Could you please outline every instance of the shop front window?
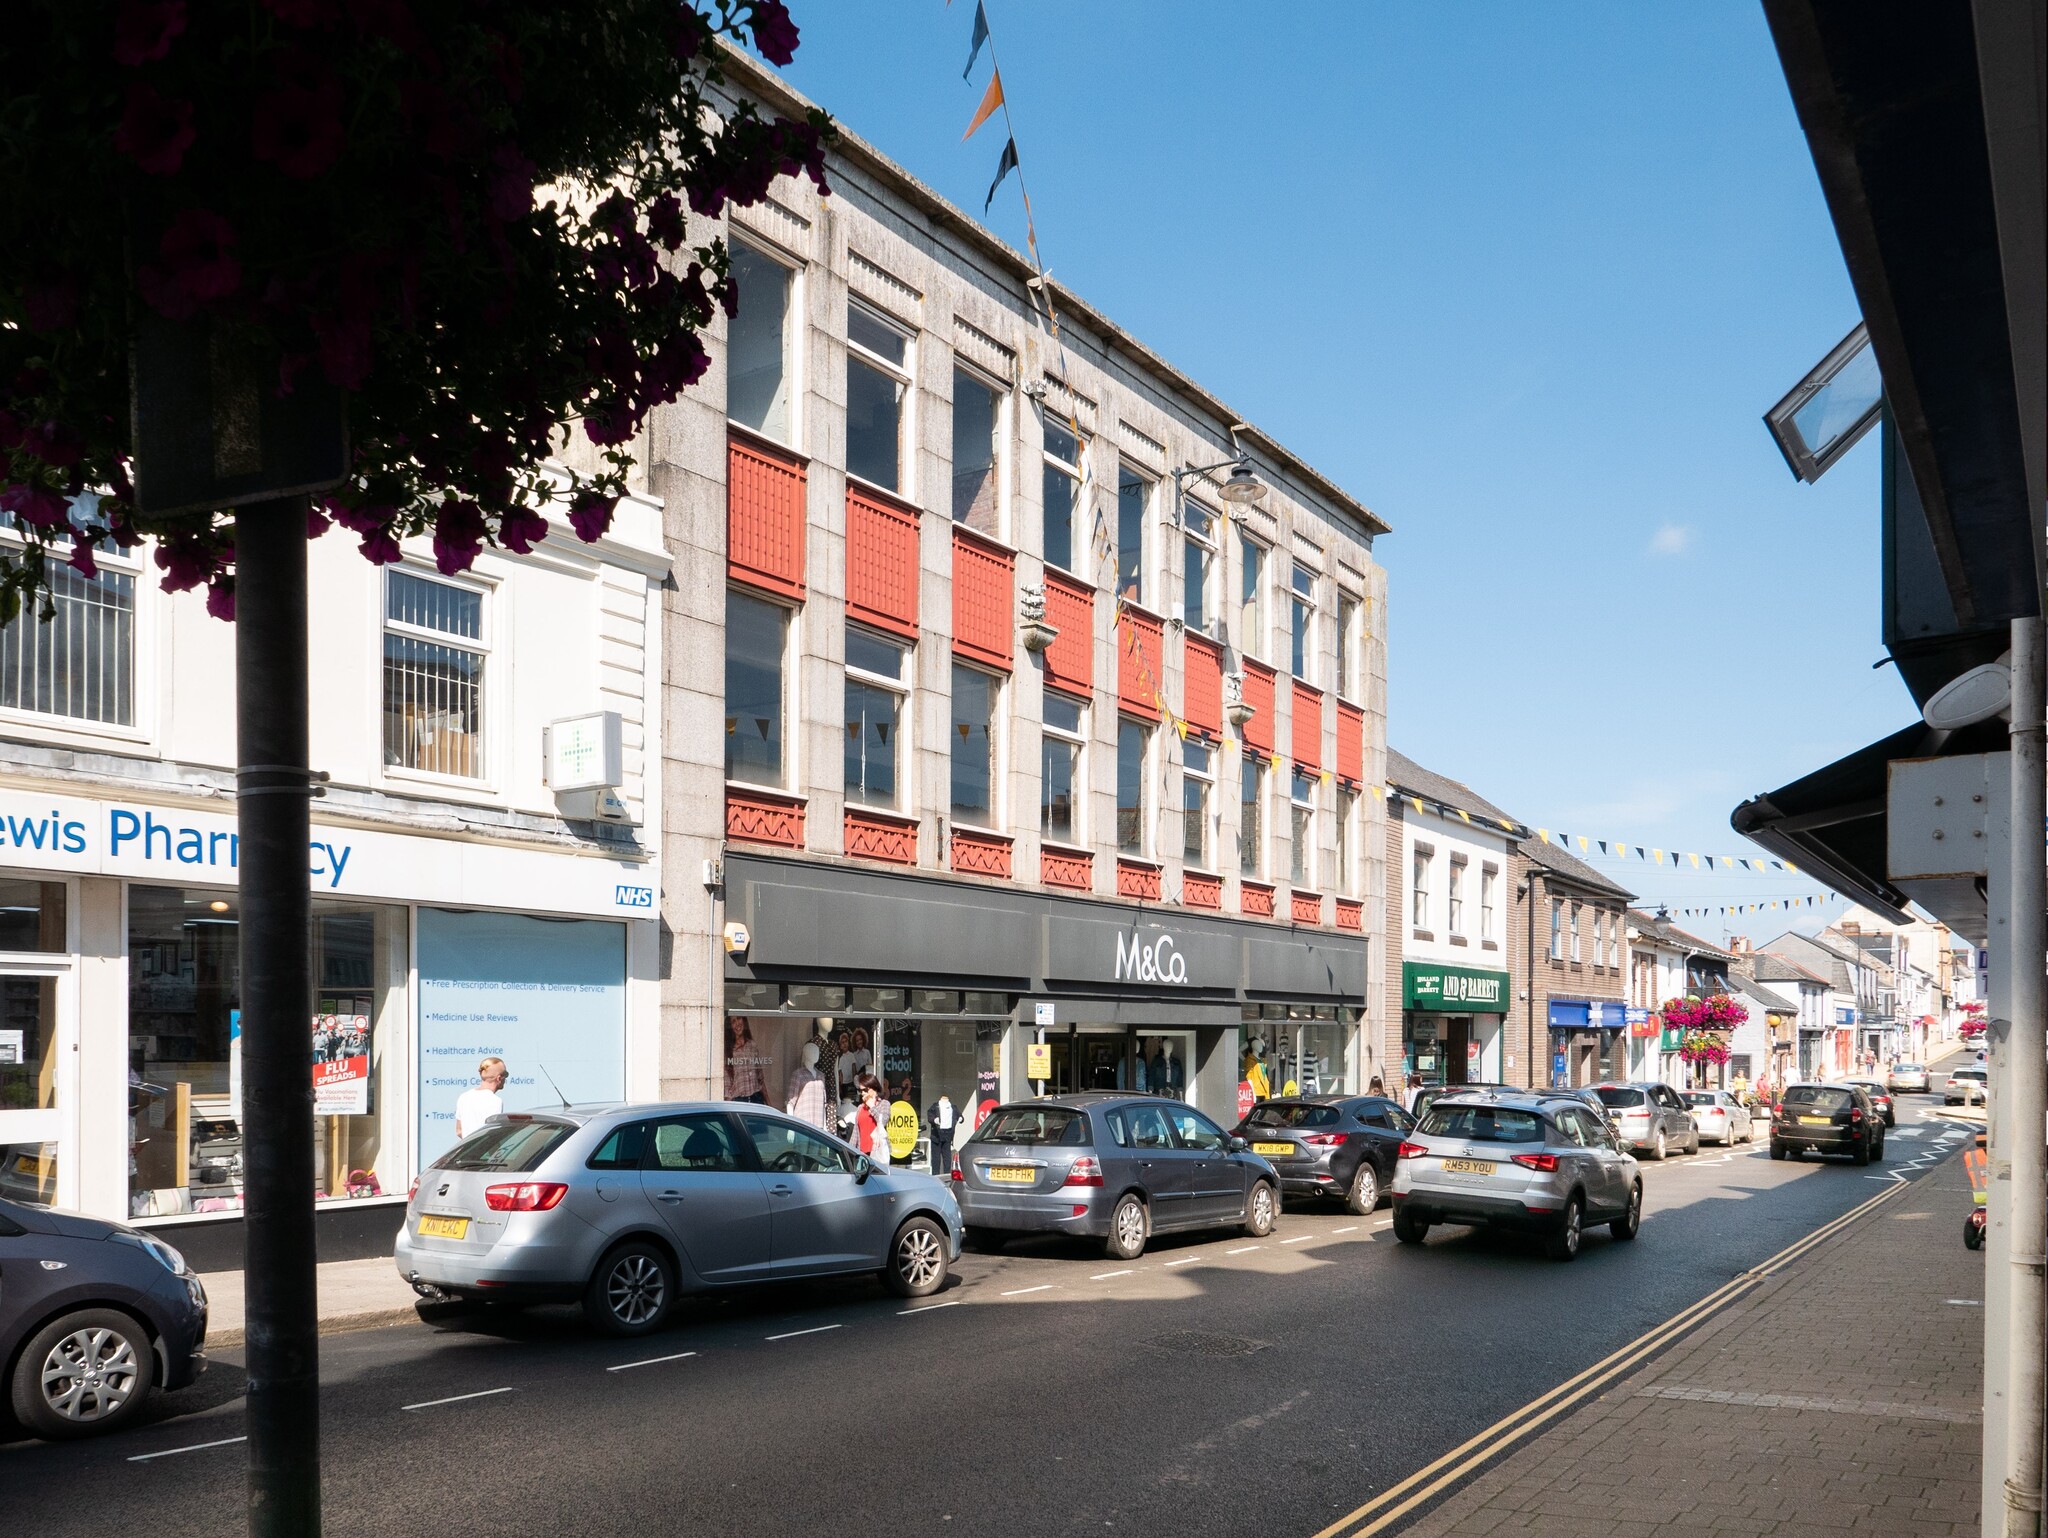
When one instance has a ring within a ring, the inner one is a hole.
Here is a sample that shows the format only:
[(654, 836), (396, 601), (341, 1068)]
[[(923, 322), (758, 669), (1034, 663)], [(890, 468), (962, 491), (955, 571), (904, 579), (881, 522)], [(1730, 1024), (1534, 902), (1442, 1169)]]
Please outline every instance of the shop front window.
[[(243, 1163), (238, 900), (231, 893), (135, 885), (128, 890), (130, 1213), (143, 1216), (239, 1210), (243, 1204)], [(336, 1200), (403, 1193), (405, 1180), (403, 1138), (386, 1121), (387, 1102), (402, 1095), (406, 910), (399, 906), (314, 899), (312, 920), (313, 1010), (308, 1021), (307, 1059), (315, 1110), (315, 1200)]]
[(69, 950), (66, 927), (66, 886), (61, 882), (42, 882), (0, 879), (0, 952), (63, 953)]
[(1348, 1085), (1349, 1045), (1356, 1026), (1336, 1006), (1305, 1004), (1246, 1005), (1246, 1021), (1243, 1027), (1242, 1078), (1251, 1083), (1256, 1097), (1312, 1095), (1343, 1092)]

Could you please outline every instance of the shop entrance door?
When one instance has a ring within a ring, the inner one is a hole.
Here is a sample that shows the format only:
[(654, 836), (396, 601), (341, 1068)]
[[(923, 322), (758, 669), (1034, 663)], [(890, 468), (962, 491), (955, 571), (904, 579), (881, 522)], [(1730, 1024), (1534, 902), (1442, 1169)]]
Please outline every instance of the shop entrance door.
[[(77, 1116), (77, 1055), (75, 1044), (74, 971), (67, 960), (36, 963), (0, 963), (0, 1196), (29, 1204), (75, 1208), (81, 1205), (74, 1133)], [(134, 1097), (142, 1091), (131, 1089), (131, 1114)]]
[(1450, 1017), (1444, 1022), (1446, 1035), (1443, 1045), (1443, 1082), (1447, 1085), (1461, 1085), (1469, 1082), (1468, 1068), (1471, 1021), (1469, 1017)]

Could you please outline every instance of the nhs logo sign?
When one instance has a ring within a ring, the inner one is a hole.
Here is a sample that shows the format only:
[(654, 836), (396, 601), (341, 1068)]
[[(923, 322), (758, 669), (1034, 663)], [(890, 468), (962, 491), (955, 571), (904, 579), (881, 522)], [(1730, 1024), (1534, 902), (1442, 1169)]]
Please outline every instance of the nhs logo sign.
[(652, 910), (654, 904), (654, 890), (649, 887), (620, 885), (615, 888), (615, 904), (620, 907)]

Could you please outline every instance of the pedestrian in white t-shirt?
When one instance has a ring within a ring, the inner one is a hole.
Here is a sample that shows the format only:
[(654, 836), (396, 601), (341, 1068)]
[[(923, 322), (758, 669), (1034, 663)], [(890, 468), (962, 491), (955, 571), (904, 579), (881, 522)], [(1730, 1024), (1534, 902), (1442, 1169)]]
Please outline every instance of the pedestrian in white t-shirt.
[(478, 1065), (478, 1084), (462, 1093), (458, 1098), (455, 1108), (456, 1135), (458, 1139), (464, 1138), (481, 1128), (490, 1118), (503, 1111), (501, 1092), (508, 1078), (507, 1065), (501, 1057), (492, 1056), (484, 1059)]

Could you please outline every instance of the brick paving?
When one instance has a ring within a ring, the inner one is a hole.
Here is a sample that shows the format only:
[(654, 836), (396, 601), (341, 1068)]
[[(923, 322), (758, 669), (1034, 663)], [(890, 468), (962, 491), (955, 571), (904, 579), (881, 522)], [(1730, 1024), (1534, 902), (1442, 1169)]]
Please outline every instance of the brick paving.
[[(1952, 1157), (1701, 1325), (1696, 1331), (1399, 1530), (1404, 1538), (1730, 1538), (1735, 1535), (1870, 1533), (1892, 1538), (1977, 1538), (1984, 1313), (1946, 1300), (1982, 1300), (1983, 1261), (1960, 1242), (1970, 1189), (1960, 1159)], [(1907, 1158), (1904, 1142), (1887, 1149), (1888, 1160)]]

